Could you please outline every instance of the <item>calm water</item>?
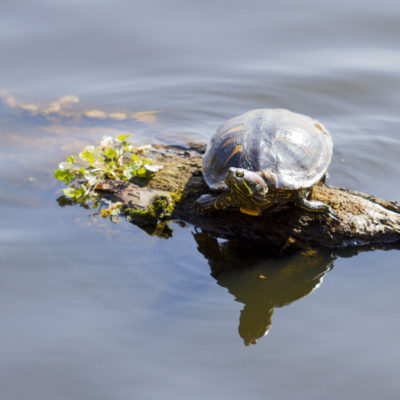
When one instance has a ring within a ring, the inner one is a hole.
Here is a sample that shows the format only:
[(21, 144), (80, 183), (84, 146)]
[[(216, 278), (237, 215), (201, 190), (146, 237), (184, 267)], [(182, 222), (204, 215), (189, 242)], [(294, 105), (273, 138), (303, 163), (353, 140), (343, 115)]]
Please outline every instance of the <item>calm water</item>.
[(56, 200), (62, 190), (52, 176), (60, 160), (104, 136), (132, 132), (137, 143), (158, 142), (181, 144), (193, 140), (206, 141), (225, 119), (253, 108), (284, 107), (316, 117), (330, 129), (336, 146), (330, 172), (330, 184), (349, 187), (393, 200), (400, 200), (400, 44), (400, 6), (396, 0), (347, 2), (232, 0), (192, 2), (177, 1), (3, 0), (0, 5), (0, 218), (0, 391), (2, 400), (56, 400), (195, 399), (400, 399), (398, 334), (400, 330), (399, 305), (400, 258), (398, 250), (369, 252), (346, 258), (337, 258), (327, 252), (276, 259), (193, 233), (193, 227), (172, 226), (175, 235), (169, 240), (152, 237), (125, 221), (114, 225), (79, 207), (59, 207)]

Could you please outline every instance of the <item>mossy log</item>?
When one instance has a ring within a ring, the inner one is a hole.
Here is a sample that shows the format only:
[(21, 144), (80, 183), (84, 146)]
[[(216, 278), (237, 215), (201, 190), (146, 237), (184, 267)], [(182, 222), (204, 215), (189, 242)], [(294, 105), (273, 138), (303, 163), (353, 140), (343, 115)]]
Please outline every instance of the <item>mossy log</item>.
[(198, 211), (195, 206), (195, 200), (202, 194), (210, 192), (202, 178), (201, 167), (204, 145), (194, 144), (186, 148), (169, 146), (154, 146), (147, 150), (145, 156), (151, 158), (158, 164), (162, 164), (164, 168), (147, 181), (139, 180), (131, 183), (110, 181), (105, 181), (95, 187), (106, 196), (110, 196), (115, 200), (122, 202), (124, 211), (129, 218), (148, 232), (162, 236), (168, 236), (172, 233), (165, 221), (182, 221), (192, 224), (205, 232), (219, 237), (245, 240), (282, 251), (286, 249), (303, 249), (313, 247), (337, 248), (342, 247), (396, 247), (400, 242), (400, 207), (398, 203), (381, 199), (351, 190), (320, 185), (314, 187), (311, 196), (312, 200), (320, 200), (329, 205), (337, 215), (337, 219), (320, 219), (306, 214), (294, 207), (286, 207), (257, 217), (245, 215), (234, 209), (204, 213)]

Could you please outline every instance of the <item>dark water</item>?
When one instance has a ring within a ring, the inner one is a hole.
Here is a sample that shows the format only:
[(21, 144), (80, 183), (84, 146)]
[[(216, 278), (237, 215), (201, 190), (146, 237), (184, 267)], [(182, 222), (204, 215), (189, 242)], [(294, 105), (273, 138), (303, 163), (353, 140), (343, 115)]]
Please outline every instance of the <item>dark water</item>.
[(330, 184), (349, 187), (399, 201), (400, 149), (400, 5), (394, 0), (376, 2), (260, 1), (82, 1), (2, 1), (0, 5), (0, 216), (0, 391), (2, 400), (47, 399), (236, 399), (400, 399), (398, 334), (400, 330), (399, 305), (400, 262), (398, 250), (369, 252), (350, 257), (333, 259), (330, 253), (301, 254), (283, 259), (275, 259), (194, 234), (194, 228), (175, 225), (172, 240), (153, 238), (125, 221), (115, 225), (79, 207), (59, 207), (56, 201), (61, 189), (51, 174), (64, 157), (108, 135), (131, 132), (136, 142), (184, 143), (191, 140), (206, 140), (225, 119), (253, 108), (284, 107), (316, 117), (330, 129), (336, 146), (330, 172)]

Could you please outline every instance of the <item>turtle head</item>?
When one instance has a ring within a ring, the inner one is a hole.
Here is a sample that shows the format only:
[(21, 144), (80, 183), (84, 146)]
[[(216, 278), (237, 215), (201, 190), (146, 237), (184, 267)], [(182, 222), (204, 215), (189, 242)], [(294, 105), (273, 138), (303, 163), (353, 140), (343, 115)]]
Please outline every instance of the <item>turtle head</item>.
[(265, 197), (268, 191), (268, 187), (264, 180), (259, 173), (240, 168), (230, 167), (226, 174), (226, 182), (230, 189), (241, 198), (252, 198), (256, 200), (262, 201)]

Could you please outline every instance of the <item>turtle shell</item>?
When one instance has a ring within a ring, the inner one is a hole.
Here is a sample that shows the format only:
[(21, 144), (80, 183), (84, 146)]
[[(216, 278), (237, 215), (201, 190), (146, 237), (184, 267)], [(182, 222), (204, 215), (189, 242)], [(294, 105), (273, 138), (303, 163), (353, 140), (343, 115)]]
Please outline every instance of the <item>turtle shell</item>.
[(231, 167), (242, 168), (253, 171), (259, 171), (267, 182), (269, 187), (293, 190), (310, 187), (320, 180), (326, 172), (331, 160), (333, 147), (331, 135), (323, 125), (310, 117), (283, 109), (258, 109), (250, 111), (226, 121), (217, 131), (208, 145), (203, 161), (203, 175), (209, 187), (217, 190), (226, 188), (225, 177), (227, 170)]

